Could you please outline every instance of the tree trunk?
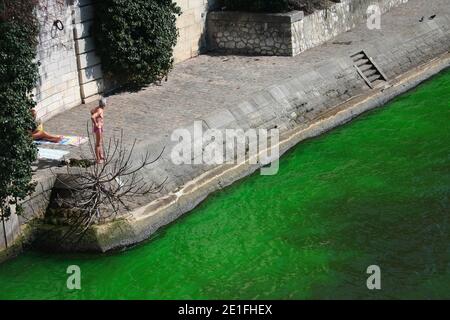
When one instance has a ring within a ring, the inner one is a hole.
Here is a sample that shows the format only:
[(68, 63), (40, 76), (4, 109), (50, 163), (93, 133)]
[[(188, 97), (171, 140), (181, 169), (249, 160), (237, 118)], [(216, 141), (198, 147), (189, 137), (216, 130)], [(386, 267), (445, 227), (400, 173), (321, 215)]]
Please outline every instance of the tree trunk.
[(5, 220), (3, 213), (3, 211), (4, 210), (0, 209), (0, 213), (1, 217), (3, 230), (4, 238), (5, 248), (8, 248), (8, 244), (6, 231)]

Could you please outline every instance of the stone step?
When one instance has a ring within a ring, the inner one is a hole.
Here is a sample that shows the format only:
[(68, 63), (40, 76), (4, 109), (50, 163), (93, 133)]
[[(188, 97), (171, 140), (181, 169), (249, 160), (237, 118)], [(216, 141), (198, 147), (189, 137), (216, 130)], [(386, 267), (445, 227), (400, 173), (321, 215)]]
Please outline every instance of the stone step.
[(378, 74), (378, 71), (376, 69), (372, 68), (364, 70), (363, 71), (364, 75), (367, 77), (369, 77), (373, 75)]
[(359, 67), (370, 63), (371, 62), (367, 59), (360, 59), (360, 60), (356, 62), (356, 65)]
[(364, 50), (349, 56), (354, 61), (357, 71), (367, 84), (372, 89), (379, 85), (379, 81), (383, 82), (388, 81), (382, 71), (378, 68), (373, 60), (366, 54)]
[(363, 58), (365, 58), (365, 55), (363, 53), (359, 53), (353, 56), (352, 57), (353, 61), (355, 62)]
[(364, 65), (360, 67), (359, 67), (361, 71), (365, 72), (366, 71), (372, 69), (373, 69), (373, 65), (371, 64), (366, 64)]
[(378, 74), (373, 75), (369, 77), (368, 76), (368, 80), (372, 83), (381, 78), (381, 75), (377, 73)]
[(376, 88), (384, 85), (385, 83), (386, 85), (386, 81), (382, 80), (377, 80), (372, 83), (372, 84), (374, 88)]

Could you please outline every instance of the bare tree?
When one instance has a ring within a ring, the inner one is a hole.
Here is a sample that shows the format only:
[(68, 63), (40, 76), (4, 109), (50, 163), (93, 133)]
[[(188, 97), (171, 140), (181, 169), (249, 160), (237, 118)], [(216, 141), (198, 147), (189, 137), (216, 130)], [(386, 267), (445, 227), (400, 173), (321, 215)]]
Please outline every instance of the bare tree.
[(142, 169), (159, 160), (164, 150), (152, 160), (148, 151), (143, 154), (138, 161), (133, 161), (136, 144), (136, 139), (129, 149), (123, 143), (123, 131), (119, 138), (110, 138), (104, 151), (105, 161), (99, 164), (94, 161), (95, 153), (91, 135), (89, 135), (89, 143), (90, 157), (83, 157), (79, 160), (71, 159), (67, 164), (67, 175), (57, 175), (57, 182), (67, 191), (64, 196), (58, 195), (55, 199), (57, 210), (64, 213), (64, 224), (69, 225), (69, 230), (63, 238), (70, 238), (77, 237), (79, 241), (88, 229), (95, 223), (108, 221), (129, 210), (127, 203), (135, 198), (160, 192), (166, 180), (159, 184), (152, 182), (145, 181), (144, 177), (140, 174)]

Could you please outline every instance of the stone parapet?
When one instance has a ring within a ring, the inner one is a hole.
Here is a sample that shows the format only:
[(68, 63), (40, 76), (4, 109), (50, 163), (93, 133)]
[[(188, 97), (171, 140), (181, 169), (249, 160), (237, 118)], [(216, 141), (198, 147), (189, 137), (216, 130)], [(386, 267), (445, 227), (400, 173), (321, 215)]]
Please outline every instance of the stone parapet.
[(357, 23), (364, 21), (370, 13), (369, 7), (376, 5), (380, 13), (385, 13), (392, 8), (408, 1), (408, 0), (343, 0), (327, 9), (317, 11), (305, 17), (302, 11), (295, 11), (277, 14), (216, 11), (209, 13), (207, 19), (208, 45), (210, 50), (228, 54), (265, 55), (288, 56), (294, 56), (306, 50), (319, 45), (355, 27)]

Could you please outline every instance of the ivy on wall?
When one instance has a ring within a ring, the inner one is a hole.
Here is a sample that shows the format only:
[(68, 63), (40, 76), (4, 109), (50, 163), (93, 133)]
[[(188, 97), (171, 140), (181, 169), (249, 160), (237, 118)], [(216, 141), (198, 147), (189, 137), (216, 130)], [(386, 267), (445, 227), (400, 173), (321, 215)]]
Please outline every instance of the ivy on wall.
[(166, 76), (173, 66), (173, 49), (176, 43), (178, 34), (176, 26), (177, 15), (181, 14), (180, 8), (170, 0), (104, 0), (95, 2), (94, 37), (96, 44), (96, 50), (102, 60), (104, 74), (119, 81), (121, 86), (133, 87), (137, 88), (145, 86)]
[[(34, 10), (37, 0), (0, 0), (0, 133), (0, 214), (3, 222), (11, 213), (11, 206), (31, 193), (34, 189), (32, 178), (31, 164), (36, 158), (37, 151), (29, 132), (34, 128), (35, 124), (30, 110), (35, 106), (31, 93), (37, 83), (38, 69), (35, 63), (38, 27), (34, 14)], [(17, 213), (21, 214), (21, 206), (16, 206)]]

